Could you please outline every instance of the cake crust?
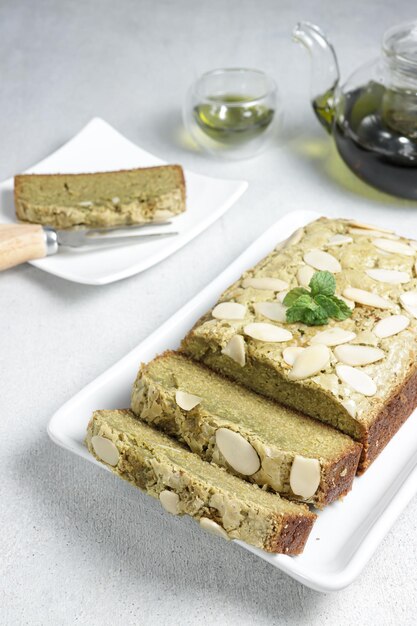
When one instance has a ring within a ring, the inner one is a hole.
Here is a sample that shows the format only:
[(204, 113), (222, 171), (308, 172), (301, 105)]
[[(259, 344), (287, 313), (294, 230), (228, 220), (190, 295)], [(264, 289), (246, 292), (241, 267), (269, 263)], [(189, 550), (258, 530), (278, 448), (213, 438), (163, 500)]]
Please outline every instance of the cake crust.
[(374, 422), (368, 431), (364, 449), (363, 449), (358, 469), (358, 474), (363, 474), (396, 433), (417, 406), (417, 366), (414, 366), (411, 371), (406, 381), (393, 392), (391, 398), (386, 405), (377, 416)]

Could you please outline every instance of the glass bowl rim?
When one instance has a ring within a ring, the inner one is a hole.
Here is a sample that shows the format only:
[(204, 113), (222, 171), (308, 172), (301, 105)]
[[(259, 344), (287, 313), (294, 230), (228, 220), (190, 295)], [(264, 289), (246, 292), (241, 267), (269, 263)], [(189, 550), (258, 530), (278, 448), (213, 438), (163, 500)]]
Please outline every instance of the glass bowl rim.
[[(253, 74), (265, 78), (268, 85), (268, 88), (259, 95), (257, 95), (250, 100), (245, 100), (244, 105), (250, 105), (255, 104), (269, 96), (276, 96), (277, 92), (277, 86), (273, 78), (267, 73), (259, 69), (244, 67), (232, 67), (228, 68), (218, 68), (205, 72), (198, 77), (191, 87), (191, 91), (203, 101), (216, 102), (214, 103), (225, 104), (224, 97), (207, 96), (201, 92), (201, 88), (203, 81), (212, 76), (231, 73)], [(227, 102), (227, 107), (242, 106), (243, 102)]]

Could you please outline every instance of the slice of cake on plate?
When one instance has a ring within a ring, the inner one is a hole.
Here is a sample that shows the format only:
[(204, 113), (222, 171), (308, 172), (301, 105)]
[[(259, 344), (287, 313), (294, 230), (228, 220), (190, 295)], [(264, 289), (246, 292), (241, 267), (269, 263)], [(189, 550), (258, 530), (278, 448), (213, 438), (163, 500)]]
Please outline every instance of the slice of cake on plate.
[(302, 552), (316, 517), (305, 505), (288, 501), (275, 494), (265, 491), (230, 474), (222, 468), (206, 462), (174, 440), (138, 420), (127, 410), (95, 411), (88, 426), (86, 443), (90, 452), (100, 461), (106, 464), (113, 472), (160, 501), (165, 510), (174, 515), (189, 515), (198, 521), (202, 528), (226, 539), (238, 539), (269, 552), (294, 555)]
[(168, 351), (140, 369), (132, 390), (132, 409), (141, 419), (186, 443), (190, 449), (207, 461), (214, 462), (247, 480), (272, 489), (287, 497), (312, 503), (321, 508), (344, 495), (350, 490), (360, 457), (361, 446), (337, 430), (267, 399), (242, 387), (178, 353)]
[(16, 176), (14, 190), (15, 208), (18, 219), (62, 229), (78, 226), (89, 227), (107, 227), (128, 225), (165, 220), (185, 211), (185, 182), (182, 167), (178, 165), (165, 165), (156, 167), (86, 174), (29, 174)]

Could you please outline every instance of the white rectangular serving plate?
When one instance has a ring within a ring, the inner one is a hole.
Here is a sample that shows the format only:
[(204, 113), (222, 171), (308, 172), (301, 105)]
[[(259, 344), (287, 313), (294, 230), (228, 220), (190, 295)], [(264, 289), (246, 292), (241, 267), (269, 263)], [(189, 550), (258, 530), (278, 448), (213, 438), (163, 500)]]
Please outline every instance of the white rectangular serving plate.
[[(357, 577), (395, 521), (417, 490), (417, 411), (415, 411), (365, 474), (355, 479), (353, 488), (349, 495), (320, 512), (303, 554), (297, 557), (270, 554), (242, 543), (243, 547), (285, 572), (303, 584), (322, 592), (335, 591), (348, 585)], [(211, 283), (139, 345), (70, 400), (55, 413), (48, 426), (49, 436), (59, 445), (92, 462), (97, 463), (84, 446), (83, 441), (89, 419), (93, 410), (100, 408), (117, 408), (129, 406), (131, 387), (141, 362), (146, 362), (165, 350), (177, 348), (182, 338), (200, 316), (214, 304), (220, 294), (244, 272), (269, 253), (279, 241), (286, 239), (294, 230), (320, 216), (316, 213), (307, 211), (294, 211), (276, 222)]]
[[(35, 266), (47, 272), (68, 280), (89, 285), (103, 285), (131, 276), (149, 268), (175, 252), (207, 228), (227, 211), (247, 189), (248, 182), (213, 178), (185, 170), (187, 205), (186, 212), (173, 219), (172, 226), (160, 228), (179, 232), (178, 236), (137, 244), (129, 243), (124, 246), (115, 246), (99, 249), (80, 249), (60, 248), (58, 254), (30, 262)], [(94, 117), (80, 132), (55, 152), (26, 171), (37, 174), (98, 172), (164, 165), (165, 162), (132, 143), (102, 119)], [(0, 223), (16, 222), (13, 198), (13, 178), (0, 183)]]

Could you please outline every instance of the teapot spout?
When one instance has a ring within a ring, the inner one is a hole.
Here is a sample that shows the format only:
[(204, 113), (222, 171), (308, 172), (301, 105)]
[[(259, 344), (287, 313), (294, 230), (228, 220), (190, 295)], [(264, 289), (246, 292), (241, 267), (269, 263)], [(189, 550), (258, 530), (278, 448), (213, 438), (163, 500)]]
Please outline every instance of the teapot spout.
[(331, 133), (334, 117), (334, 96), (337, 85), (339, 81), (339, 71), (337, 59), (333, 46), (326, 38), (322, 31), (317, 26), (307, 22), (299, 22), (293, 30), (293, 40), (303, 45), (308, 51), (310, 55), (312, 63), (311, 93), (312, 101), (312, 105), (318, 119), (327, 131)]

